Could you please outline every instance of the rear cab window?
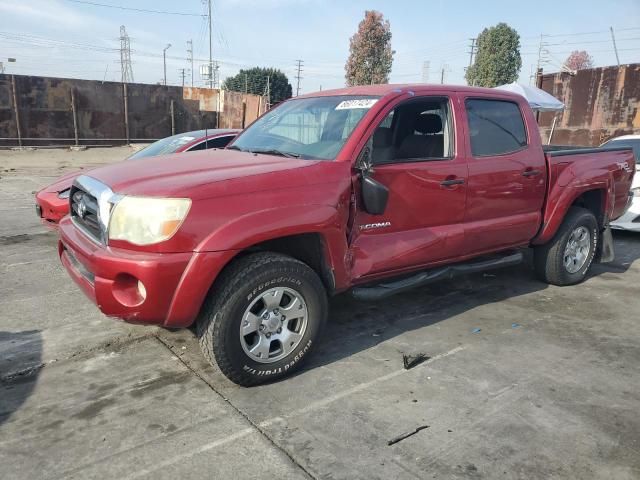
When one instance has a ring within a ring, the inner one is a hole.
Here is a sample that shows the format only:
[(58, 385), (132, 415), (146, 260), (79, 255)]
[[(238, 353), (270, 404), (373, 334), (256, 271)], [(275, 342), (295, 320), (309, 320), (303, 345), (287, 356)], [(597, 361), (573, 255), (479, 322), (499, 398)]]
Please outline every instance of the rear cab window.
[(465, 106), (467, 115), (471, 148), (472, 156), (477, 157), (492, 156), (512, 153), (526, 148), (528, 141), (523, 116), (517, 103), (505, 100), (481, 99), (466, 99)]

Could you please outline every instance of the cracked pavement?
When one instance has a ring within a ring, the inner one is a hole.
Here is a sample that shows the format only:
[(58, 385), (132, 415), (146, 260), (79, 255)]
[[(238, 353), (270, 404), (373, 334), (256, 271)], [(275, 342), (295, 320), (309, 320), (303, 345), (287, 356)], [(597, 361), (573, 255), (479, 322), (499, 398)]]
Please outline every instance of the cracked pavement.
[[(332, 299), (330, 319), (322, 341), (302, 371), (285, 381), (248, 389), (236, 386), (204, 361), (192, 332), (131, 325), (104, 317), (67, 277), (56, 256), (56, 234), (45, 230), (35, 217), (32, 192), (76, 165), (94, 165), (126, 157), (127, 148), (73, 151), (0, 152), (0, 479), (268, 478), (350, 479), (357, 478), (601, 478), (640, 479), (640, 333), (637, 322), (640, 300), (640, 235), (615, 232), (616, 262), (594, 267), (593, 275), (581, 286), (557, 288), (537, 282), (526, 265), (444, 282), (375, 303), (356, 302), (346, 294)], [(403, 366), (403, 355), (430, 357), (407, 371)]]

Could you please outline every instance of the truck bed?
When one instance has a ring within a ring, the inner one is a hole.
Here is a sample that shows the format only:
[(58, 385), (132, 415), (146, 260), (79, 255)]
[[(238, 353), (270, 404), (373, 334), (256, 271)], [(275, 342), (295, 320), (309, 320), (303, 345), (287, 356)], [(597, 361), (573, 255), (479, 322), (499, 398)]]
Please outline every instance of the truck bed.
[(542, 229), (533, 244), (543, 244), (550, 240), (557, 229), (566, 212), (584, 192), (592, 192), (586, 201), (597, 202), (597, 207), (603, 209), (605, 218), (601, 219), (605, 224), (623, 215), (629, 205), (629, 192), (635, 171), (635, 157), (630, 147), (583, 147), (545, 146), (544, 152), (549, 174), (547, 180), (547, 196), (544, 207)]

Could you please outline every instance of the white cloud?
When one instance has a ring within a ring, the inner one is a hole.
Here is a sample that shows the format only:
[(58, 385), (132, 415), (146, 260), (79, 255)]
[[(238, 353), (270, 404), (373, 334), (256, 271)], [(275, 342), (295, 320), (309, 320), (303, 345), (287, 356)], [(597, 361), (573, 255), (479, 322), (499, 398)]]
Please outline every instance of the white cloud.
[(97, 16), (80, 13), (76, 10), (60, 2), (53, 0), (33, 0), (27, 4), (24, 0), (3, 0), (0, 4), (0, 11), (7, 20), (11, 18), (17, 21), (23, 20), (27, 21), (31, 24), (36, 24), (39, 22), (47, 22), (49, 28), (59, 27), (61, 29), (77, 28), (90, 29), (99, 25), (103, 26), (107, 24)]

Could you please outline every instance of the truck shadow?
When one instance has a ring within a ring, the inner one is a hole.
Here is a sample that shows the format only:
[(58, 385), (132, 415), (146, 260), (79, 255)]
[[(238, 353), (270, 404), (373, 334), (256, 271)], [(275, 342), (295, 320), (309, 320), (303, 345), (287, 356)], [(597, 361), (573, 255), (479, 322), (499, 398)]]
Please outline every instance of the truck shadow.
[(27, 330), (29, 331), (13, 332), (0, 331), (0, 425), (6, 422), (28, 399), (36, 386), (41, 366), (43, 341), (40, 330)]
[[(376, 302), (364, 302), (356, 300), (348, 293), (337, 296), (330, 300), (330, 317), (321, 343), (302, 371), (329, 364), (375, 346), (404, 333), (432, 325), (478, 307), (522, 296), (547, 289), (548, 285), (536, 279), (531, 265), (532, 259), (531, 252), (527, 252), (525, 263), (519, 266), (465, 276), (420, 288)], [(640, 235), (627, 232), (615, 232), (614, 236), (616, 252), (616, 261), (606, 264), (594, 264), (588, 277), (600, 276), (614, 279), (627, 270), (640, 256)], [(522, 302), (525, 308), (533, 308), (542, 314), (556, 314), (555, 302), (540, 302), (533, 299)], [(469, 324), (463, 334), (483, 326), (480, 318), (477, 323)], [(519, 322), (518, 318), (504, 320), (509, 325)], [(414, 354), (419, 352), (408, 351), (403, 353)], [(420, 352), (429, 356), (431, 352)]]

